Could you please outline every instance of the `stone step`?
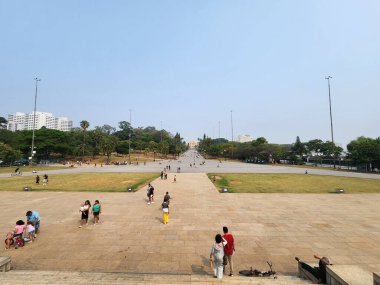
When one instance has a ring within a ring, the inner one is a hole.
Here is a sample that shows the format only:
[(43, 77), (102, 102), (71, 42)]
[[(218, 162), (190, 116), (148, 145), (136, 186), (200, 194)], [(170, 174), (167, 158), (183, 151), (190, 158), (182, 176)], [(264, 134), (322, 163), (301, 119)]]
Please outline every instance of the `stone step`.
[(294, 285), (311, 284), (307, 281), (294, 276), (285, 276), (279, 275), (277, 279), (269, 278), (236, 276), (232, 277), (226, 276), (222, 279), (216, 279), (209, 275), (180, 274), (140, 273), (110, 273), (88, 272), (49, 271), (15, 270), (0, 273), (0, 284), (4, 285), (39, 284), (78, 284), (80, 285), (85, 284), (98, 285), (105, 284), (109, 285), (130, 284), (183, 284), (194, 284), (198, 285), (205, 284), (238, 284), (269, 285), (273, 284), (282, 285)]

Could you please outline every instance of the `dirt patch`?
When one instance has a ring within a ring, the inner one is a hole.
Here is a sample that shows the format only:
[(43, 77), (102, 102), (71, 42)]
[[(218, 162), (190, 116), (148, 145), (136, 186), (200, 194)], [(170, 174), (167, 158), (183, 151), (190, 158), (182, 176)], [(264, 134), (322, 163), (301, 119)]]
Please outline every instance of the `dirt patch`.
[(243, 182), (235, 180), (231, 180), (230, 183), (230, 184), (235, 185), (240, 184)]

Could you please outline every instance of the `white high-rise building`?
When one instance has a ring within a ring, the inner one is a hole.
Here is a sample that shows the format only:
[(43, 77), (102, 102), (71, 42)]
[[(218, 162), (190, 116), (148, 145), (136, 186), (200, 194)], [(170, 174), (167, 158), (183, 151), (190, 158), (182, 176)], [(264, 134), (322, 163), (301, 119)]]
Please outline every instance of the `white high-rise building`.
[[(35, 112), (35, 130), (45, 127), (49, 129), (53, 129), (63, 131), (69, 131), (72, 127), (72, 121), (65, 117), (55, 117), (52, 113), (40, 112)], [(8, 115), (8, 120), (7, 129), (12, 131), (23, 130), (33, 130), (34, 112), (27, 114), (18, 112), (14, 115)]]

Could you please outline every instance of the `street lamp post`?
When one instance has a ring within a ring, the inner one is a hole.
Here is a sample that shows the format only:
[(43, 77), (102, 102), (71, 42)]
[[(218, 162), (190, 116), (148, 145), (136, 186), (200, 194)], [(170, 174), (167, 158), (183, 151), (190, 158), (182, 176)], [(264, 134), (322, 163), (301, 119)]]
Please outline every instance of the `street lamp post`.
[(230, 113), (231, 111), (231, 118), (230, 116), (231, 122), (231, 137), (232, 141), (231, 150), (231, 158), (233, 158), (233, 153), (234, 143), (234, 139), (233, 124), (232, 112), (233, 112), (231, 109)]
[(325, 77), (325, 78), (328, 82), (328, 87), (329, 99), (329, 103), (330, 119), (331, 133), (332, 143), (332, 147), (333, 163), (334, 169), (336, 168), (335, 153), (335, 147), (334, 140), (333, 129), (332, 112), (331, 102), (330, 85), (330, 80), (332, 77), (330, 76)]
[(32, 135), (32, 139), (31, 154), (30, 161), (32, 164), (34, 153), (35, 155), (34, 146), (35, 134), (35, 130), (36, 112), (37, 95), (38, 89), (38, 82), (42, 80), (36, 77), (35, 79), (34, 77), (35, 83), (35, 96), (34, 105), (33, 122)]
[(130, 125), (129, 140), (129, 164), (131, 164), (131, 137), (132, 127), (131, 122), (132, 124), (131, 119), (132, 109), (129, 109), (130, 115)]

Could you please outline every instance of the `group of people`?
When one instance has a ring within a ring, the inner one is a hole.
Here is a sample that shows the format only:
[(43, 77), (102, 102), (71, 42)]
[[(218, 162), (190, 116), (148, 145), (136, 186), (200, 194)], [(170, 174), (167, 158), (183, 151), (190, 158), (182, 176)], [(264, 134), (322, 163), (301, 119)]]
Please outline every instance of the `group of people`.
[(225, 225), (223, 228), (223, 237), (220, 233), (215, 236), (215, 241), (212, 247), (210, 254), (210, 263), (212, 266), (215, 278), (222, 278), (225, 271), (227, 265), (229, 264), (230, 273), (229, 276), (233, 276), (233, 256), (235, 252), (234, 239), (233, 235), (228, 232), (228, 229)]
[[(9, 249), (14, 242), (14, 239), (17, 238), (23, 239), (24, 241), (33, 242), (36, 237), (40, 227), (40, 216), (38, 212), (36, 211), (30, 211), (30, 210), (26, 212), (26, 223), (22, 220), (18, 220), (13, 231), (7, 233), (5, 242), (6, 248), (7, 249)], [(17, 248), (19, 244), (15, 243), (15, 248)]]
[[(43, 176), (43, 185), (47, 185), (48, 183), (48, 176), (49, 175), (45, 174)], [(40, 184), (40, 176), (38, 175), (36, 175), (36, 184)]]
[(163, 171), (161, 171), (160, 176), (161, 180), (167, 180), (168, 175), (167, 170), (165, 167)]
[(100, 214), (102, 213), (102, 208), (100, 203), (99, 200), (95, 200), (94, 204), (91, 207), (91, 201), (87, 200), (82, 204), (81, 205), (79, 210), (81, 214), (81, 223), (79, 227), (80, 228), (84, 225), (88, 225), (88, 221), (90, 213), (90, 211), (93, 216), (93, 225), (95, 225), (99, 223)]

